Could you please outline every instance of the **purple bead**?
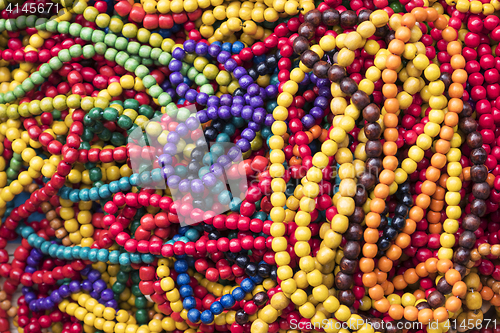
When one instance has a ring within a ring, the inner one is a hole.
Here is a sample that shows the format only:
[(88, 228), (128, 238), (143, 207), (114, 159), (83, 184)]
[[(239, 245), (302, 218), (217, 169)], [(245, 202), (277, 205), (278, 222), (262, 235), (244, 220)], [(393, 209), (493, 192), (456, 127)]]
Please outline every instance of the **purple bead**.
[(166, 143), (163, 149), (163, 152), (167, 154), (172, 155), (172, 156), (177, 154), (177, 148), (175, 144), (171, 143)]
[(309, 114), (313, 116), (315, 119), (319, 119), (323, 118), (324, 112), (320, 107), (314, 106), (316, 107), (311, 108), (311, 111), (310, 109)]
[(186, 52), (191, 53), (195, 52), (196, 44), (197, 43), (193, 40), (186, 40), (183, 45), (183, 47)]
[(255, 122), (260, 124), (263, 123), (266, 113), (265, 109), (264, 109), (260, 107), (258, 108), (256, 108), (252, 116), (252, 120)]
[[(233, 73), (236, 79), (239, 79), (245, 75), (247, 75), (247, 72), (245, 68), (240, 66), (238, 66), (238, 67), (234, 69)], [(251, 77), (250, 78), (251, 80)], [(253, 83), (253, 80), (252, 81)]]
[(245, 94), (244, 96), (245, 102), (246, 105), (250, 105), (251, 97), (249, 94)]
[(191, 181), (187, 179), (184, 179), (180, 181), (178, 187), (179, 191), (183, 192), (181, 193), (186, 193), (190, 191), (190, 185)]
[(249, 85), (247, 89), (247, 93), (251, 96), (256, 96), (260, 93), (260, 89), (259, 85), (253, 83)]
[(27, 273), (31, 273), (31, 274), (37, 271), (37, 268), (35, 267), (30, 266), (26, 266), (25, 271)]
[(267, 114), (265, 119), (264, 124), (267, 126), (272, 126), (273, 122), (274, 124), (275, 119), (274, 119), (272, 114)]
[(259, 96), (255, 96), (251, 98), (250, 105), (255, 108), (262, 107), (264, 104), (263, 99)]
[(187, 127), (190, 131), (193, 131), (199, 128), (200, 127), (200, 123), (196, 117), (189, 117), (185, 122), (185, 123)]
[(209, 121), (211, 119), (208, 116), (207, 111), (205, 110), (199, 110), (196, 115), (200, 123), (205, 123)]
[(169, 77), (170, 80), (173, 86), (177, 86), (179, 84), (184, 82), (184, 79), (181, 73), (179, 72), (172, 72)]
[(97, 280), (101, 277), (101, 273), (100, 275), (99, 271), (93, 269), (93, 270), (89, 272), (88, 277), (88, 278), (91, 282), (95, 282)]
[(215, 106), (209, 106), (206, 111), (207, 115), (210, 120), (214, 120), (218, 118), (218, 108)]
[(217, 179), (214, 174), (209, 172), (202, 177), (202, 181), (204, 185), (210, 188), (216, 185)]
[(185, 96), (186, 100), (187, 100), (191, 103), (192, 103), (196, 102), (198, 93), (194, 89), (190, 89), (186, 92)]
[(26, 294), (25, 297), (26, 302), (30, 303), (32, 301), (36, 300), (37, 298), (36, 294), (34, 292), (30, 292)]
[(66, 285), (62, 285), (59, 289), (59, 293), (61, 297), (66, 298), (70, 296), (71, 292), (68, 286)]
[(175, 173), (175, 171), (173, 167), (174, 166), (168, 165), (162, 168), (162, 175), (164, 179), (166, 179), (174, 175)]
[(33, 312), (38, 312), (39, 310), (37, 304), (37, 302), (35, 301), (33, 301), (29, 303), (30, 310), (35, 311)]
[(95, 290), (97, 293), (101, 293), (102, 291), (106, 289), (107, 286), (105, 282), (101, 279), (100, 279), (93, 283), (94, 292)]
[(181, 138), (187, 137), (185, 136), (189, 135), (189, 130), (185, 123), (181, 123), (179, 124), (178, 124), (175, 130), (175, 132), (179, 134)]
[(224, 169), (220, 164), (216, 163), (214, 163), (214, 164), (210, 166), (210, 170), (217, 178), (220, 177), (224, 174)]
[(55, 301), (54, 303), (51, 299), (47, 298), (46, 298), (44, 302), (45, 303), (44, 306), (46, 310), (53, 309), (55, 305)]
[(328, 87), (321, 87), (320, 89), (319, 87), (318, 95), (323, 97), (330, 98), (332, 97), (331, 93), (331, 89)]
[(26, 261), (27, 265), (32, 266), (33, 266), (33, 267), (38, 265), (39, 263), (39, 261), (34, 258), (34, 257), (30, 255), (30, 257), (29, 255)]
[(243, 151), (241, 152), (245, 152), (250, 150), (251, 146), (249, 141), (243, 138), (239, 140), (236, 145)]
[(245, 128), (241, 133), (241, 137), (247, 139), (245, 140), (251, 141), (255, 138), (256, 134), (254, 131), (248, 128)]
[[(172, 156), (167, 154), (163, 154), (158, 157), (158, 164), (162, 167), (173, 164), (172, 163)], [(172, 133), (171, 131), (169, 134)]]
[(191, 191), (194, 193), (203, 193), (205, 189), (205, 188), (202, 181), (199, 179), (195, 179), (191, 181)]
[(232, 98), (231, 95), (227, 94), (223, 94), (220, 98), (220, 105), (227, 106), (231, 106), (232, 102)]
[(230, 119), (231, 117), (231, 109), (227, 106), (221, 106), (219, 109), (218, 113), (220, 118), (225, 119)]
[(217, 61), (220, 63), (224, 64), (227, 60), (231, 58), (231, 53), (226, 51), (222, 51), (218, 54), (217, 59)]
[(305, 76), (302, 82), (300, 83), (306, 85), (310, 83), (311, 81), (309, 75), (305, 75)]
[(90, 294), (91, 297), (97, 299), (99, 299), (100, 296), (99, 293), (98, 293), (95, 291), (91, 291)]
[(318, 78), (314, 75), (315, 74), (311, 72), (309, 78), (312, 83), (316, 85), (317, 81)]
[(231, 163), (231, 159), (226, 155), (224, 155), (220, 156), (217, 160), (217, 164), (218, 163), (225, 167), (226, 166), (230, 164)]
[(251, 121), (250, 121), (247, 126), (247, 128), (253, 130), (254, 132), (258, 132), (259, 131), (261, 126), (259, 126), (261, 125), (255, 122)]
[(169, 133), (167, 136), (167, 141), (170, 143), (177, 144), (180, 140), (180, 138), (179, 134), (174, 131), (170, 132)]
[(195, 50), (196, 53), (201, 56), (206, 56), (204, 55), (208, 54), (208, 45), (206, 43), (200, 42), (201, 43), (197, 43)]
[(319, 107), (324, 110), (325, 109), (328, 107), (329, 103), (328, 104), (328, 99), (324, 97), (319, 96), (315, 98), (314, 105), (314, 106)]
[(89, 265), (85, 267), (81, 272), (81, 273), (83, 276), (87, 276), (88, 274), (92, 269), (91, 265)]
[(209, 97), (208, 94), (201, 92), (200, 94), (199, 92), (196, 98), (197, 103), (201, 105), (206, 105)]
[(234, 70), (238, 65), (236, 61), (233, 59), (231, 58), (227, 60), (224, 65), (225, 69), (230, 72), (234, 71)]
[(263, 100), (267, 99), (267, 94), (265, 89), (261, 87), (258, 89), (260, 90), (259, 95)]
[(315, 125), (315, 120), (313, 116), (309, 114), (306, 114), (301, 120), (301, 121), (306, 128), (310, 128)]
[(186, 83), (182, 83), (178, 85), (176, 89), (177, 94), (181, 97), (184, 97), (186, 93), (190, 88), (189, 87)]
[(71, 281), (69, 284), (69, 288), (72, 293), (76, 293), (80, 291), (81, 289), (80, 282), (78, 281)]
[(253, 79), (247, 74), (248, 75), (244, 75), (240, 78), (239, 79), (239, 83), (241, 88), (246, 89), (253, 83)]
[(52, 292), (50, 296), (49, 296), (51, 300), (55, 303), (60, 303), (63, 299), (60, 295), (58, 291), (56, 290)]
[(229, 158), (233, 161), (241, 157), (241, 151), (238, 146), (234, 146), (230, 148), (227, 154)]
[(102, 291), (101, 295), (101, 299), (105, 300), (103, 301), (108, 301), (112, 299), (114, 299), (114, 292), (110, 289), (109, 288)]
[(221, 48), (217, 45), (215, 44), (211, 44), (208, 48), (208, 54), (209, 52), (210, 56), (215, 57), (221, 52)]
[(117, 301), (113, 299), (112, 300), (106, 301), (105, 305), (108, 307), (113, 307), (111, 308), (117, 309), (118, 305)]
[(252, 117), (254, 111), (252, 107), (247, 105), (248, 106), (244, 106), (241, 112), (241, 117), (242, 117), (247, 120), (250, 120)]
[(318, 78), (317, 81), (317, 86), (320, 88), (326, 87), (330, 86), (330, 81), (328, 79), (322, 78)]
[(175, 72), (180, 72), (182, 68), (182, 62), (178, 60), (174, 59), (172, 59), (169, 64), (168, 67), (170, 71)]
[(21, 290), (22, 294), (25, 295), (29, 292), (33, 290), (32, 289), (31, 287), (23, 286), (22, 285)]
[(245, 103), (245, 99), (241, 96), (236, 96), (234, 97), (233, 98), (233, 105), (236, 104), (240, 105), (244, 105)]
[(236, 117), (240, 117), (241, 115), (242, 109), (243, 111), (243, 106), (239, 104), (233, 104), (233, 106), (231, 108), (231, 114)]
[(185, 55), (185, 51), (182, 48), (178, 47), (174, 49), (172, 53), (173, 58), (180, 60), (182, 60), (183, 59)]
[(81, 282), (81, 286), (83, 290), (87, 291), (91, 291), (92, 289), (92, 282), (88, 280), (85, 280)]
[(170, 81), (166, 80), (159, 86), (161, 87), (163, 91), (166, 91), (169, 87), (170, 89), (171, 85)]
[(210, 96), (208, 99), (207, 106), (219, 106), (219, 102), (220, 102), (219, 98), (216, 96)]
[(43, 254), (39, 249), (35, 248), (34, 248), (30, 251), (30, 255), (37, 260), (39, 260), (43, 259)]
[(270, 85), (265, 88), (266, 89), (266, 93), (268, 98), (273, 98), (277, 97), (279, 91), (278, 90), (277, 86), (273, 85)]
[[(169, 88), (164, 91), (172, 97), (172, 98), (176, 96), (176, 94), (175, 89), (171, 88)], [(183, 83), (183, 78), (182, 81)]]

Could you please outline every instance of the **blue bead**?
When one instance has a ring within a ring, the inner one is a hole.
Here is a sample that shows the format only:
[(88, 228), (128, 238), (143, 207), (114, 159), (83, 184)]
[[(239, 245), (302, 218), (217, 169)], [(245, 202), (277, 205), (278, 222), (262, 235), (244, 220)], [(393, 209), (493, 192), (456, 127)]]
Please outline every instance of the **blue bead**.
[(103, 199), (110, 198), (112, 194), (110, 190), (109, 191), (109, 187), (106, 183), (99, 188), (99, 196)]
[(227, 42), (226, 42), (222, 44), (222, 50), (224, 51), (231, 52), (232, 46), (232, 44)]
[(192, 322), (193, 323), (197, 323), (200, 319), (201, 314), (199, 310), (195, 309), (191, 309), (190, 311), (189, 309), (187, 316), (188, 320)]
[(164, 184), (164, 180), (160, 169), (154, 169), (153, 171), (152, 169), (151, 175), (152, 181), (155, 186), (158, 185)]
[(30, 245), (33, 246), (35, 241), (39, 238), (38, 237), (36, 234), (32, 234), (28, 236), (27, 240)]
[(130, 254), (130, 259), (132, 263), (137, 264), (141, 263), (141, 258), (140, 254), (136, 253), (130, 253), (129, 256)]
[(70, 200), (75, 203), (80, 201), (79, 194), (80, 190), (78, 189), (73, 189), (69, 194), (69, 200)]
[(40, 248), (45, 241), (46, 240), (41, 237), (37, 237), (37, 239), (35, 240), (33, 244), (34, 244), (33, 246), (37, 248)]
[(119, 181), (120, 190), (125, 191), (127, 191), (131, 189), (131, 186), (129, 177), (122, 177)]
[(147, 263), (153, 263), (155, 259), (154, 255), (148, 253), (146, 254), (141, 254), (141, 258), (142, 262)]
[(22, 229), (22, 236), (23, 238), (27, 238), (32, 234), (34, 234), (34, 229), (28, 226), (27, 226)]
[(52, 244), (48, 241), (45, 241), (40, 247), (40, 249), (44, 254), (48, 254), (49, 249)]
[(109, 260), (111, 264), (117, 264), (119, 263), (119, 259), (120, 253), (119, 251), (113, 251), (109, 253), (109, 256), (108, 260)]
[(228, 309), (234, 306), (235, 302), (235, 301), (234, 297), (230, 294), (226, 294), (221, 297), (220, 302), (224, 308)]
[(219, 301), (215, 301), (210, 307), (210, 311), (211, 311), (216, 315), (218, 315), (222, 313), (224, 309), (224, 308), (220, 302)]
[(64, 259), (67, 260), (73, 260), (73, 257), (72, 248), (68, 248), (70, 247), (64, 249)]
[(189, 275), (186, 273), (182, 273), (177, 276), (177, 283), (180, 285), (185, 285), (189, 284), (191, 280)]
[(244, 47), (244, 44), (241, 42), (240, 41), (236, 41), (232, 46), (232, 53), (235, 54), (239, 54)]
[(119, 182), (117, 181), (112, 181), (109, 185), (109, 190), (113, 193), (118, 193), (120, 190)]
[(119, 264), (125, 266), (130, 266), (131, 263), (129, 254), (127, 253), (121, 253), (119, 257)]
[(189, 226), (185, 226), (180, 228), (179, 227), (178, 234), (179, 234), (183, 236), (187, 233), (186, 232), (191, 228)]
[(82, 247), (82, 249), (80, 251), (80, 258), (83, 260), (88, 260), (89, 256), (89, 254), (90, 248), (88, 247)]
[(70, 193), (72, 189), (71, 189), (67, 187), (63, 187), (62, 189), (61, 187), (60, 194), (61, 198), (66, 199), (64, 200), (68, 200), (69, 198), (69, 191)]
[(58, 249), (60, 247), (56, 244), (53, 244), (49, 247), (48, 252), (51, 257), (55, 257)]
[(178, 234), (176, 234), (172, 239), (174, 242), (178, 240), (181, 236)]
[(209, 310), (206, 310), (202, 312), (200, 318), (203, 324), (209, 324), (213, 322), (214, 318), (214, 314)]
[(135, 186), (138, 184), (139, 176), (140, 175), (135, 173), (131, 175), (129, 179), (130, 185)]
[(80, 252), (81, 248), (80, 246), (76, 246), (72, 248), (72, 255), (75, 259), (79, 259), (80, 257)]
[(256, 275), (251, 277), (250, 277), (255, 284), (260, 284), (263, 280), (263, 278), (258, 275)]
[(232, 292), (232, 295), (236, 301), (240, 301), (244, 299), (246, 295), (245, 291), (240, 287), (236, 287)]
[(187, 285), (182, 285), (179, 289), (180, 296), (183, 298), (189, 297), (189, 296), (193, 295), (193, 290), (191, 286), (186, 284)]
[(89, 255), (88, 260), (92, 261), (93, 262), (97, 262), (97, 249), (92, 249), (89, 251)]
[(248, 278), (246, 278), (241, 282), (240, 287), (247, 293), (251, 292), (254, 288), (255, 286), (254, 282), (250, 279)]
[(105, 249), (99, 249), (97, 253), (97, 260), (101, 262), (106, 262), (108, 261), (109, 251)]
[(181, 241), (185, 243), (189, 242), (189, 239), (186, 237), (183, 236), (179, 238), (179, 241)]
[(81, 189), (79, 195), (81, 201), (90, 201), (89, 189)]
[(101, 199), (99, 195), (98, 189), (96, 187), (92, 187), (89, 191), (89, 197), (91, 201), (96, 201)]
[(190, 296), (188, 297), (186, 297), (183, 301), (183, 305), (184, 309), (188, 310), (192, 309), (196, 307), (196, 299), (194, 297)]
[(64, 251), (65, 247), (61, 246), (60, 245), (56, 252), (56, 257), (59, 259), (63, 260), (64, 258)]
[(195, 242), (200, 237), (199, 232), (195, 229), (190, 229), (186, 232), (185, 236), (191, 241)]

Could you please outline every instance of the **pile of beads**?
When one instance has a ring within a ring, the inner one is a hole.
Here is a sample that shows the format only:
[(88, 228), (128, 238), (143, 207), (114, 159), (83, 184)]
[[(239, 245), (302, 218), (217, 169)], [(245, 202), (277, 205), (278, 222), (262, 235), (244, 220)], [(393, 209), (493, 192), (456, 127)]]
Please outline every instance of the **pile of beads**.
[[(0, 332), (8, 332), (12, 323), (19, 332), (92, 333), (229, 332), (356, 332), (497, 332), (496, 321), (500, 314), (500, 129), (500, 1), (389, 1), (287, 0), (263, 1), (124, 0), (30, 1), (0, 3), (0, 276), (5, 278), (0, 291)], [(17, 247), (10, 258), (7, 248), (15, 242)]]

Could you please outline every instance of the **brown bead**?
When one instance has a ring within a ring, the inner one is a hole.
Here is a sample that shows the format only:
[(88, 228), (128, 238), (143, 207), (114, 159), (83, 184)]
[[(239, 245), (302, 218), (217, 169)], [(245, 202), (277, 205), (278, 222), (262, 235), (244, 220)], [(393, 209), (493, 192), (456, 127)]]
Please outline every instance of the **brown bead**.
[(67, 231), (63, 228), (60, 228), (55, 231), (55, 236), (59, 239), (61, 239), (67, 236), (68, 235)]
[(365, 145), (365, 149), (367, 157), (371, 157), (372, 158), (376, 157), (380, 157), (382, 153), (382, 143), (378, 140), (376, 141), (372, 140), (368, 140)]
[(335, 284), (339, 290), (345, 290), (350, 289), (353, 283), (353, 279), (352, 275), (346, 274), (342, 272), (339, 272), (335, 277)]
[(384, 322), (383, 321), (381, 318), (371, 317), (366, 317), (368, 318), (364, 319), (366, 323), (367, 322), (370, 323), (373, 328), (374, 328), (376, 332), (384, 333), (386, 332), (386, 328), (388, 323)]
[(500, 282), (495, 282), (492, 287), (492, 289), (496, 294), (500, 293)]
[(464, 228), (466, 230), (472, 231), (472, 232), (476, 231), (479, 227), (481, 222), (480, 218), (472, 214), (467, 214), (469, 215), (466, 215), (462, 222), (462, 228)]
[(372, 123), (377, 122), (380, 117), (380, 109), (376, 104), (372, 103), (371, 103), (364, 108), (362, 112), (363, 116), (363, 117), (367, 122)]
[(454, 261), (460, 264), (465, 265), (467, 264), (470, 259), (470, 250), (463, 247), (459, 247), (454, 253)]
[(355, 207), (354, 212), (350, 217), (349, 215), (349, 221), (352, 223), (356, 224), (360, 224), (363, 222), (365, 215), (365, 214), (362, 208), (360, 207)]
[(343, 250), (344, 254), (344, 256), (348, 259), (354, 260), (357, 259), (361, 251), (361, 247), (359, 243), (360, 242), (352, 241), (347, 241), (345, 245)]
[(312, 69), (315, 63), (316, 63), (321, 60), (320, 59), (319, 55), (315, 52), (310, 50), (308, 50), (303, 53), (302, 52), (301, 59), (302, 63), (307, 67)]
[(398, 328), (398, 324), (397, 321), (394, 321), (389, 323), (388, 324), (386, 329), (386, 333), (401, 333), (402, 331), (402, 329)]
[(479, 147), (481, 148), (473, 149), (470, 154), (470, 159), (472, 163), (476, 165), (480, 165), (485, 163), (487, 158), (487, 154), (483, 147)]
[(488, 170), (486, 166), (481, 164), (479, 165), (475, 165), (471, 166), (470, 173), (472, 182), (477, 183), (485, 182), (487, 178), (488, 174)]
[(375, 175), (372, 173), (365, 171), (358, 177), (358, 182), (361, 186), (365, 187), (366, 190), (368, 190), (372, 189), (375, 185), (376, 181), (377, 180)]
[(429, 302), (422, 302), (416, 305), (417, 310), (429, 309), (431, 308), (429, 304), (427, 303)]
[(314, 26), (318, 26), (321, 22), (322, 18), (322, 12), (317, 9), (313, 9), (305, 14), (304, 17), (304, 21), (313, 24)]
[(438, 282), (436, 288), (437, 290), (443, 294), (447, 294), (451, 293), (453, 287), (447, 282), (445, 278), (441, 278)]
[(427, 299), (429, 304), (431, 307), (432, 308), (437, 308), (443, 306), (445, 302), (445, 298), (442, 293), (436, 290), (432, 292), (431, 292), (428, 297)]
[(309, 42), (305, 37), (301, 36), (298, 37), (293, 40), (293, 49), (296, 54), (300, 55), (306, 51), (309, 50)]
[(63, 227), (63, 223), (59, 218), (55, 218), (51, 220), (49, 224), (51, 228), (55, 229), (56, 230), (62, 227)]
[(335, 64), (330, 67), (328, 71), (328, 79), (333, 82), (337, 82), (339, 81), (346, 76), (346, 70), (342, 67), (338, 65)]
[(162, 320), (164, 318), (163, 314), (159, 313), (157, 313), (153, 316), (153, 320), (154, 319)]
[(7, 311), (11, 306), (11, 302), (9, 300), (5, 300), (0, 303), (0, 308), (5, 311)]
[(17, 315), (17, 307), (11, 307), (8, 311), (7, 309), (7, 314), (9, 317), (13, 317)]
[(6, 292), (2, 290), (1, 292), (0, 290), (0, 302), (6, 300), (7, 298), (7, 294)]
[(474, 233), (470, 231), (465, 231), (460, 235), (459, 240), (459, 245), (465, 248), (471, 249), (474, 245), (476, 240), (476, 237)]
[(355, 273), (357, 268), (358, 262), (357, 260), (348, 259), (344, 257), (343, 257), (340, 262), (340, 268), (343, 273), (352, 275), (353, 274)]
[(321, 60), (314, 65), (313, 70), (314, 75), (319, 78), (328, 78), (328, 71), (331, 66), (325, 61), (323, 61)]
[(478, 148), (482, 146), (483, 142), (483, 139), (480, 133), (476, 131), (475, 131), (468, 134), (466, 139), (467, 143), (468, 146), (472, 149)]
[(365, 92), (361, 90), (357, 90), (351, 97), (351, 102), (359, 109), (357, 110), (362, 110), (367, 106), (370, 104), (370, 97)]
[(366, 201), (368, 197), (368, 196), (367, 192), (365, 188), (361, 186), (358, 186), (356, 189), (356, 193), (354, 197), (353, 198), (355, 202), (355, 205), (360, 207), (363, 206)]
[(486, 214), (487, 208), (486, 203), (484, 200), (480, 199), (475, 199), (471, 202), (470, 207), (471, 214), (477, 215), (478, 217), (482, 217)]
[(343, 92), (348, 95), (353, 95), (358, 89), (357, 83), (351, 78), (349, 77), (344, 77), (340, 82), (340, 87), (342, 91)]
[(356, 12), (355, 12), (351, 10), (346, 10), (340, 14), (340, 25), (344, 27), (352, 27), (356, 25), (357, 23), (357, 17)]
[[(365, 165), (365, 171), (369, 172), (375, 175), (377, 175), (383, 170), (382, 159), (381, 159), (377, 157), (371, 157), (366, 160)], [(381, 141), (377, 141), (375, 142), (379, 142)], [(373, 142), (375, 141), (370, 141)]]
[(478, 126), (476, 121), (470, 117), (464, 117), (466, 118), (462, 118), (459, 122), (459, 128), (466, 134), (468, 134), (477, 130), (477, 126)]
[(377, 123), (367, 123), (364, 128), (365, 136), (370, 140), (379, 140), (382, 132), (381, 126)]
[(28, 189), (29, 193), (33, 193), (34, 192), (39, 188), (37, 184), (30, 184), (29, 186), (28, 184)]
[(355, 301), (355, 297), (353, 291), (351, 290), (341, 290), (339, 293), (339, 302), (347, 306), (351, 306), (353, 305)]
[(359, 24), (365, 21), (369, 21), (370, 17), (370, 16), (373, 11), (368, 9), (364, 9), (360, 11), (359, 10), (358, 17), (358, 24)]
[(339, 11), (335, 9), (330, 8), (322, 12), (322, 23), (330, 27), (334, 26), (339, 25), (340, 20), (340, 16)]
[(350, 223), (348, 228), (345, 234), (343, 235), (345, 236), (347, 240), (358, 241), (363, 237), (363, 228), (360, 224), (354, 223)]
[(303, 22), (299, 27), (298, 31), (299, 35), (304, 37), (309, 40), (314, 37), (315, 32), (316, 28), (313, 24), (308, 22)]
[(462, 112), (460, 114), (459, 112), (459, 117), (463, 118), (470, 117), (471, 117), (474, 111), (469, 103), (464, 101), (463, 106)]
[(452, 82), (451, 76), (452, 75), (447, 72), (443, 72), (440, 76), (440, 78), (439, 78), (445, 85), (445, 90), (449, 90), (448, 89)]
[(55, 210), (51, 210), (47, 212), (46, 215), (47, 220), (51, 221), (55, 219), (56, 217), (57, 219), (57, 212), (56, 214)]
[(265, 304), (269, 299), (269, 297), (266, 292), (259, 292), (253, 296), (253, 300), (257, 306), (260, 306)]
[(41, 202), (40, 208), (41, 208), (43, 213), (46, 213), (52, 209), (52, 205), (51, 204), (47, 202), (43, 202), (42, 204)]
[(471, 261), (475, 262), (480, 260), (481, 259), (481, 255), (477, 249), (472, 249), (471, 252)]
[[(378, 36), (378, 34), (385, 33), (379, 37), (383, 37), (386, 43), (387, 44), (388, 44), (393, 40), (396, 38), (395, 35), (395, 31), (391, 30), (390, 30), (385, 26), (381, 28), (377, 28), (375, 32), (375, 35)], [(383, 30), (380, 32), (378, 32), (379, 29)]]
[(484, 182), (482, 183), (476, 183), (473, 185), (472, 192), (474, 197), (480, 199), (484, 200), (488, 199), (490, 194), (491, 190), (488, 183)]

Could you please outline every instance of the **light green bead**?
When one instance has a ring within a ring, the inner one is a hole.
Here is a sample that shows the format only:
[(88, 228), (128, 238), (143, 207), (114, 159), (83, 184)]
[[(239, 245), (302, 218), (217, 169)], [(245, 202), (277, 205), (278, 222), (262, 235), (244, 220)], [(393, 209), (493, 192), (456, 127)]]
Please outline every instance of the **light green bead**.
[(46, 30), (50, 32), (56, 33), (57, 31), (58, 22), (57, 22), (53, 20), (49, 20), (46, 24)]
[(139, 62), (132, 58), (131, 58), (127, 60), (124, 66), (125, 69), (130, 72), (134, 72), (139, 65)]
[(70, 53), (68, 49), (64, 49), (60, 51), (57, 56), (63, 62), (67, 62), (71, 61), (71, 57)]
[(19, 85), (14, 88), (13, 92), (16, 97), (16, 98), (20, 98), (24, 96), (26, 92), (24, 90), (21, 85)]
[(154, 77), (150, 75), (146, 75), (142, 80), (145, 87), (148, 89), (157, 83)]
[(152, 60), (149, 58), (143, 58), (140, 60), (142, 60), (141, 62), (143, 65), (149, 67), (147, 66), (152, 66), (154, 64), (153, 60)]
[(157, 85), (153, 85), (153, 86), (149, 88), (149, 94), (154, 98), (158, 98), (163, 92), (163, 90)]
[(125, 52), (123, 51), (119, 51), (121, 52), (118, 52), (115, 58), (116, 63), (121, 66), (124, 66), (125, 62), (129, 59), (129, 55)]
[(118, 37), (114, 34), (113, 33), (109, 33), (105, 35), (104, 42), (107, 46), (111, 47), (115, 47), (115, 44)]
[(75, 44), (69, 48), (70, 55), (74, 58), (80, 57), (82, 54), (82, 46), (79, 44)]
[(57, 27), (57, 31), (62, 34), (68, 34), (69, 32), (70, 23), (66, 21), (63, 21), (59, 23)]
[(151, 58), (154, 60), (158, 60), (162, 52), (163, 51), (159, 48), (153, 48), (151, 52)]
[(27, 25), (26, 24), (26, 20), (27, 20), (26, 16), (22, 16), (22, 15), (16, 18), (16, 26), (20, 29), (25, 29)]
[(107, 46), (103, 43), (96, 43), (95, 46), (95, 52), (100, 55), (104, 55), (107, 49)]
[(23, 81), (21, 85), (25, 91), (29, 91), (33, 90), (35, 86), (31, 78), (29, 77)]
[(63, 65), (63, 63), (57, 57), (53, 57), (53, 58), (49, 60), (48, 64), (50, 65), (51, 69), (55, 71), (60, 69)]
[(118, 37), (116, 40), (115, 44), (115, 48), (118, 50), (126, 50), (127, 48), (128, 42), (126, 38), (122, 37)]
[(40, 73), (39, 71), (35, 72), (34, 72), (30, 77), (33, 82), (35, 85), (39, 85), (43, 83), (44, 82), (44, 78)]
[[(44, 78), (48, 78), (52, 73), (53, 72), (49, 65), (47, 63), (40, 65), (40, 73)], [(69, 52), (68, 53), (69, 55)]]
[(114, 61), (116, 57), (117, 53), (118, 52), (114, 49), (110, 48), (105, 52), (104, 56), (106, 59), (110, 61)]
[(158, 59), (158, 60), (162, 65), (167, 66), (170, 62), (172, 58), (171, 54), (167, 53), (168, 52), (163, 52)]
[(35, 25), (36, 29), (41, 30), (46, 30), (46, 26), (47, 20), (46, 18), (38, 18), (35, 23)]
[(84, 40), (86, 41), (90, 41), (92, 38), (93, 32), (94, 30), (88, 27), (83, 27), (80, 33), (80, 37)]
[(0, 31), (5, 31), (6, 24), (6, 20), (4, 19), (0, 19)]
[(104, 31), (98, 30), (94, 30), (92, 36), (92, 41), (93, 43), (102, 42), (104, 41), (105, 33)]
[(170, 102), (171, 104), (172, 99), (170, 95), (168, 93), (164, 92), (158, 96), (158, 101), (161, 106), (167, 106)]
[(7, 21), (6, 19), (5, 29), (8, 31), (13, 31), (17, 30), (16, 23), (15, 24), (15, 19), (8, 19)]
[(142, 65), (139, 65), (134, 72), (136, 75), (138, 77), (142, 79), (148, 74), (149, 74), (149, 70), (146, 66)]
[(96, 53), (95, 49), (93, 45), (85, 45), (83, 48), (82, 52), (85, 59), (89, 59), (95, 56)]
[(127, 52), (132, 55), (137, 55), (140, 49), (140, 44), (136, 42), (129, 42), (127, 46)]
[(151, 54), (151, 47), (146, 45), (142, 45), (139, 50), (139, 56), (143, 58), (149, 58)]
[(76, 23), (72, 23), (69, 28), (69, 33), (74, 37), (79, 37), (80, 35), (80, 33), (83, 27), (80, 24)]

